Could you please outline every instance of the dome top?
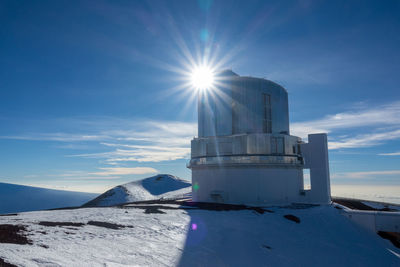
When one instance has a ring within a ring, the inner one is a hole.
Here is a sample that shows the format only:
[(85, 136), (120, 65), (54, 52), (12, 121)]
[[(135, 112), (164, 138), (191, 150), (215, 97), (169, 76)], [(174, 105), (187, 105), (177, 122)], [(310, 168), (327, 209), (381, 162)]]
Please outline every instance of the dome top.
[(224, 69), (226, 70), (218, 71), (216, 72), (216, 76), (227, 77), (232, 76), (241, 77), (236, 73), (234, 72), (230, 69)]

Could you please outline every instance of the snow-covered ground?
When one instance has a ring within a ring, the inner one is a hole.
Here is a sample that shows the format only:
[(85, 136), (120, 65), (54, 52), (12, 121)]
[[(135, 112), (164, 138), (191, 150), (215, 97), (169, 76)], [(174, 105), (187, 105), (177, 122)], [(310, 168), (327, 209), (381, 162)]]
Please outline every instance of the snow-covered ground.
[[(27, 212), (9, 216), (0, 216), (0, 265), (5, 262), (19, 266), (400, 266), (400, 249), (395, 247), (391, 242), (354, 224), (332, 205), (324, 206), (301, 205), (285, 207), (253, 208), (241, 206), (221, 206), (217, 204), (196, 204), (183, 200), (174, 200), (190, 195), (190, 183), (170, 175), (159, 175), (115, 187), (87, 204), (91, 207), (61, 210)], [(122, 203), (128, 204), (111, 207), (100, 207)], [(151, 200), (146, 203), (142, 200)]]
[(87, 206), (109, 206), (137, 201), (150, 200), (162, 198), (168, 198), (174, 196), (183, 196), (191, 192), (191, 183), (169, 174), (162, 174), (117, 186), (100, 195), (100, 196), (84, 205)]
[[(124, 207), (84, 208), (78, 209), (30, 212), (17, 215), (0, 217), (0, 224), (24, 225), (32, 245), (1, 243), (0, 248), (0, 258), (7, 262), (20, 266), (204, 266), (400, 266), (400, 249), (395, 247), (388, 241), (353, 224), (332, 206), (269, 208), (270, 212), (260, 213), (252, 209), (219, 211), (170, 203), (159, 204), (130, 204)], [(50, 226), (50, 222), (68, 222), (63, 226)], [(67, 223), (82, 223), (74, 226)], [(300, 222), (295, 222), (296, 217)]]
[(39, 210), (64, 207), (79, 206), (96, 197), (98, 194), (68, 191), (48, 189), (14, 184), (0, 183), (0, 214)]

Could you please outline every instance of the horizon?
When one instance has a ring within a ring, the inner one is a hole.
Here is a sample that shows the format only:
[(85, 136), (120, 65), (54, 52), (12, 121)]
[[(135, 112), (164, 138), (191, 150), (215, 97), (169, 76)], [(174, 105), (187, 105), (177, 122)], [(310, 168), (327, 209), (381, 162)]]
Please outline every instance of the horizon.
[(188, 84), (192, 70), (205, 63), (216, 69), (230, 69), (239, 75), (264, 78), (280, 84), (289, 92), (290, 133), (306, 140), (307, 134), (324, 132), (328, 134), (329, 155), (332, 192), (347, 193), (365, 187), (354, 196), (365, 195), (380, 197), (400, 200), (400, 95), (398, 91), (400, 63), (400, 20), (398, 16), (400, 5), (399, 1), (386, 1), (383, 5), (375, 1), (333, 2), (295, 1), (286, 2), (272, 1), (229, 2), (225, 1), (134, 1), (96, 2), (86, 1), (75, 3), (64, 1), (19, 2), (7, 1), (0, 3), (1, 41), (0, 90), (0, 182), (73, 191), (101, 193), (117, 185), (163, 173), (171, 174), (190, 181), (190, 171), (185, 167), (190, 157), (190, 140), (197, 135), (197, 107), (195, 91)]

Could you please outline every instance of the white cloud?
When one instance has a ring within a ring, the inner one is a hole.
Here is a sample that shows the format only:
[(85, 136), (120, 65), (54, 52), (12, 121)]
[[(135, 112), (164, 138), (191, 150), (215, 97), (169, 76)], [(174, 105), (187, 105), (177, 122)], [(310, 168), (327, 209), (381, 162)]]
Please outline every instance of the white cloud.
[(384, 132), (367, 134), (357, 135), (353, 137), (349, 138), (346, 138), (339, 141), (329, 141), (329, 149), (350, 148), (364, 147), (368, 147), (377, 145), (381, 144), (385, 141), (391, 140), (398, 139), (400, 138), (400, 128), (399, 130)]
[[(120, 179), (124, 175), (133, 175), (152, 174), (160, 172), (154, 168), (148, 167), (101, 167), (96, 171), (92, 171), (94, 172), (76, 170), (74, 171), (69, 171), (53, 174), (48, 174), (44, 176), (51, 177), (55, 177), (62, 178), (62, 180), (105, 180)], [(37, 174), (35, 177), (39, 177)]]
[(392, 153), (381, 153), (377, 155), (388, 156), (400, 156), (400, 152), (394, 152)]
[[(64, 132), (17, 135), (0, 136), (0, 138), (64, 142), (68, 145), (73, 144), (91, 144), (91, 148), (95, 147), (103, 149), (103, 152), (91, 153), (89, 146), (86, 153), (69, 155), (75, 157), (104, 159), (105, 163), (115, 166), (124, 162), (159, 162), (190, 158), (190, 141), (196, 134), (196, 123), (171, 121), (149, 121), (103, 117), (99, 118), (85, 118), (60, 120), (51, 123), (66, 127)], [(389, 140), (400, 139), (400, 100), (385, 105), (377, 106), (371, 108), (355, 105), (355, 111), (342, 112), (311, 121), (297, 122), (291, 124), (291, 134), (306, 138), (309, 133), (329, 132), (329, 148), (334, 149), (368, 147), (381, 144)], [(75, 129), (79, 129), (82, 133), (69, 133)], [(338, 135), (337, 133), (344, 130), (348, 132)], [(382, 155), (398, 155), (388, 153)], [(69, 146), (72, 149), (77, 146)]]
[(76, 142), (93, 141), (97, 141), (104, 140), (110, 138), (110, 137), (103, 135), (76, 134), (62, 133), (41, 133), (37, 134), (16, 135), (12, 135), (0, 136), (0, 139), (7, 139), (22, 140), (45, 141), (68, 142)]
[(391, 125), (400, 125), (400, 100), (392, 103), (369, 109), (364, 109), (356, 111), (339, 113), (334, 115), (328, 115), (321, 119), (303, 122), (296, 122), (291, 124), (291, 131), (296, 135), (302, 137), (306, 137), (308, 133), (319, 132), (330, 132), (335, 129), (352, 128), (366, 126)]
[[(112, 151), (99, 153), (91, 153), (83, 154), (71, 155), (72, 157), (95, 158), (104, 158), (106, 162), (110, 164), (118, 162), (127, 162), (131, 161), (138, 162), (157, 162), (173, 160), (188, 158), (190, 154), (190, 147), (159, 147), (157, 148), (153, 146), (137, 146), (137, 148), (128, 150), (118, 148)], [(123, 147), (128, 145), (120, 144), (115, 144), (116, 147)]]
[[(381, 144), (385, 141), (392, 140), (400, 138), (400, 100), (389, 104), (367, 109), (366, 108), (355, 111), (346, 112), (325, 116), (324, 118), (310, 121), (291, 123), (291, 133), (306, 139), (309, 133), (319, 133), (323, 132), (327, 133), (331, 133), (329, 143), (329, 149), (351, 148), (373, 146)], [(360, 133), (353, 135), (335, 136), (335, 130), (344, 130), (360, 128), (362, 127), (367, 127), (372, 130), (367, 133)]]
[[(102, 148), (106, 147), (109, 149), (99, 153), (86, 153), (69, 156), (89, 158), (101, 158), (105, 159), (105, 163), (112, 165), (116, 165), (116, 163), (133, 161), (138, 162), (156, 162), (174, 160), (188, 158), (190, 154), (190, 140), (196, 135), (197, 123), (170, 121), (141, 121), (106, 117), (104, 118), (80, 119), (68, 119), (49, 122), (63, 126), (67, 125), (66, 132), (14, 135), (0, 136), (0, 138), (7, 139), (30, 140), (62, 142), (67, 143), (67, 146), (61, 146), (73, 149), (83, 149), (76, 144), (86, 144), (90, 142), (92, 148), (102, 146)], [(83, 133), (69, 133), (72, 129), (78, 129)], [(89, 152), (91, 147), (87, 147)]]
[(98, 172), (88, 173), (90, 174), (98, 176), (102, 176), (119, 175), (137, 175), (144, 174), (155, 173), (159, 172), (156, 169), (148, 167), (135, 167), (131, 168), (117, 167), (109, 167), (105, 168), (98, 168), (103, 171)]
[(345, 178), (356, 179), (369, 178), (373, 178), (377, 176), (394, 176), (392, 175), (400, 176), (400, 170), (386, 170), (382, 171), (375, 171), (355, 172), (350, 172), (336, 173), (331, 175), (332, 178)]
[(190, 154), (190, 147), (176, 147), (164, 148), (160, 147), (156, 148), (149, 146), (150, 147), (140, 146), (142, 147), (135, 150), (126, 150), (118, 149), (114, 152), (112, 152), (113, 156), (117, 157), (111, 157), (106, 161), (111, 162), (126, 161), (149, 162), (158, 162), (162, 161), (175, 160), (184, 158), (188, 158)]
[(110, 147), (115, 147), (116, 149), (112, 151), (99, 153), (89, 153), (85, 154), (71, 155), (74, 157), (99, 158), (105, 158), (107, 163), (111, 164), (117, 162), (125, 162), (129, 161), (144, 162), (158, 162), (162, 161), (175, 160), (184, 158), (188, 158), (190, 154), (190, 139), (185, 141), (182, 145), (179, 144), (177, 145), (172, 142), (161, 140), (154, 141), (153, 143), (157, 143), (160, 145), (134, 145), (119, 143), (101, 143), (102, 145)]
[(106, 135), (110, 137), (107, 141), (113, 142), (102, 142), (99, 144), (115, 149), (100, 153), (90, 153), (71, 155), (75, 157), (98, 158), (104, 158), (106, 163), (113, 164), (117, 162), (127, 162), (131, 161), (140, 162), (154, 162), (167, 161), (188, 158), (190, 154), (190, 141), (196, 133), (196, 123), (174, 122), (156, 122), (152, 121), (143, 124), (141, 130), (135, 129), (134, 131), (127, 129), (121, 130), (119, 129), (108, 131)]

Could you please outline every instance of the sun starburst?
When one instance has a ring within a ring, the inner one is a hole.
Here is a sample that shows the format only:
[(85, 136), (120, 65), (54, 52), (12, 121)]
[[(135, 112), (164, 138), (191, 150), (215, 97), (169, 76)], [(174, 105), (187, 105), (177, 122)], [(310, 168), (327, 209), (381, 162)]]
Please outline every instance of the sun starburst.
[(191, 82), (193, 87), (197, 89), (201, 89), (203, 90), (212, 88), (214, 84), (215, 75), (213, 71), (210, 67), (206, 66), (202, 65), (204, 66), (199, 66), (194, 68), (191, 74)]

